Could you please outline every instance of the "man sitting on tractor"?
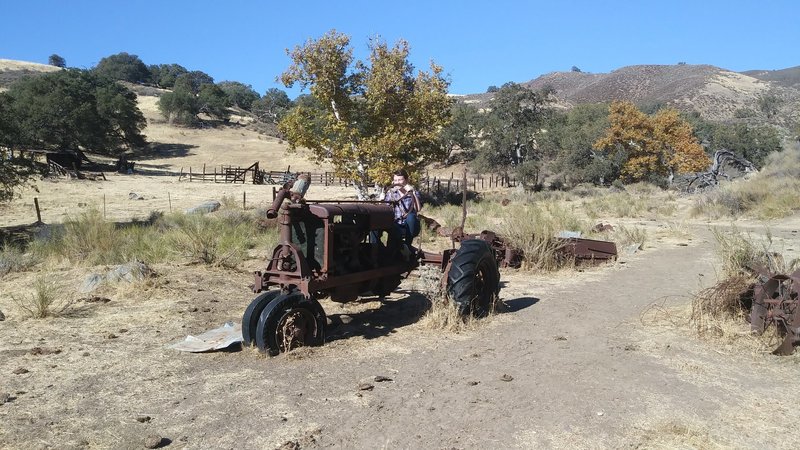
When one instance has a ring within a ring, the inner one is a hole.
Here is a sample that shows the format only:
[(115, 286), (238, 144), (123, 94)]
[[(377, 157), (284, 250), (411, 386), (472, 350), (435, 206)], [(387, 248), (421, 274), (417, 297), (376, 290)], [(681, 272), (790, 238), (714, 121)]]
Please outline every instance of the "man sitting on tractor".
[[(410, 255), (412, 240), (420, 233), (420, 222), (417, 215), (422, 206), (417, 192), (409, 182), (409, 177), (406, 170), (401, 169), (394, 172), (392, 186), (384, 193), (382, 201), (394, 204), (394, 228), (389, 231), (387, 246), (391, 249), (399, 248), (406, 260)], [(373, 242), (378, 242), (381, 236), (373, 235)]]

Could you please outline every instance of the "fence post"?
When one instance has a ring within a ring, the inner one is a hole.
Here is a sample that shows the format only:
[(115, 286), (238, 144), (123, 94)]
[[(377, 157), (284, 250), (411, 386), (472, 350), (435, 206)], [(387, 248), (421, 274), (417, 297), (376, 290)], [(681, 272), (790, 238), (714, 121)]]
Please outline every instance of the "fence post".
[(272, 197), (273, 203), (276, 198), (277, 194), (277, 190), (275, 186), (272, 186)]
[(243, 210), (247, 209), (246, 208), (246, 191), (243, 191)]
[(34, 197), (34, 201), (35, 209), (37, 217), (37, 224), (41, 224), (42, 223), (41, 218), (40, 208), (39, 206), (38, 197)]

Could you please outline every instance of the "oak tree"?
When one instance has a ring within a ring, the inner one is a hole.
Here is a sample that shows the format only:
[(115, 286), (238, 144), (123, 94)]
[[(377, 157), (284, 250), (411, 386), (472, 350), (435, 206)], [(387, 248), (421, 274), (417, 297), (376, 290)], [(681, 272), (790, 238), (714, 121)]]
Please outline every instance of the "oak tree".
[(222, 81), (216, 85), (221, 88), (229, 99), (231, 105), (245, 110), (250, 111), (254, 102), (260, 98), (259, 94), (249, 85), (235, 81)]
[(151, 77), (149, 69), (140, 59), (137, 55), (132, 55), (125, 52), (122, 52), (117, 54), (102, 58), (93, 70), (96, 74), (116, 80), (127, 81), (133, 83), (141, 83), (149, 81)]
[(543, 96), (516, 83), (510, 82), (503, 85), (495, 94), (490, 106), (490, 111), (486, 116), (481, 132), (482, 142), (475, 165), (484, 169), (505, 171), (510, 169), (524, 171), (524, 177), (533, 183), (538, 182), (538, 172), (541, 162), (541, 155), (537, 139), (542, 131), (542, 125), (547, 115), (545, 108), (545, 100)]
[(252, 111), (261, 122), (277, 124), (294, 104), (285, 91), (275, 88), (270, 88), (265, 92), (264, 96), (256, 100), (252, 104)]
[(667, 178), (677, 174), (700, 171), (709, 166), (710, 159), (698, 142), (689, 123), (681, 117), (675, 109), (661, 109), (651, 117), (640, 111), (633, 103), (625, 101), (616, 101), (609, 106), (609, 119), (610, 125), (605, 134), (594, 145), (616, 158), (622, 157), (621, 176), (627, 181), (644, 181), (656, 177)]
[(53, 54), (49, 56), (48, 60), (48, 64), (56, 67), (65, 68), (66, 66), (66, 61), (64, 58), (57, 54)]

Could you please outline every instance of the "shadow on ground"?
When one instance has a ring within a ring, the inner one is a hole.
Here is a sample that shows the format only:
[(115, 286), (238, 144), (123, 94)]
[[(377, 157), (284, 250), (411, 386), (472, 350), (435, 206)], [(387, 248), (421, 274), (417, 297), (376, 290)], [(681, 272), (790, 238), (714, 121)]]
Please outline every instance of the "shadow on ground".
[(539, 302), (541, 299), (534, 297), (523, 297), (519, 298), (513, 299), (503, 301), (505, 307), (503, 311), (505, 313), (513, 313), (521, 310), (531, 306)]
[(198, 146), (188, 144), (152, 142), (143, 150), (135, 152), (129, 159), (135, 161), (144, 161), (152, 159), (173, 158), (183, 157), (193, 155), (189, 150)]
[(361, 336), (367, 339), (373, 339), (393, 333), (398, 329), (415, 323), (430, 309), (431, 303), (426, 296), (415, 292), (402, 292), (406, 296), (396, 299), (384, 300), (379, 308), (350, 314), (329, 314), (330, 324), (327, 338), (329, 342), (341, 339), (345, 339), (355, 336)]

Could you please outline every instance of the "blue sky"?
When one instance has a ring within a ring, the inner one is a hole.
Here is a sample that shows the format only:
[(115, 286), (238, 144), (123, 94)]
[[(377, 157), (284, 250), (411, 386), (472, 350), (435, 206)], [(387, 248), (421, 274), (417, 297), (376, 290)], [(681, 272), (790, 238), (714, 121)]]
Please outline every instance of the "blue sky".
[[(290, 63), (284, 51), (333, 28), (350, 35), (357, 59), (365, 57), (367, 40), (377, 34), (391, 43), (402, 37), (411, 44), (411, 59), (417, 68), (427, 68), (431, 59), (443, 66), (451, 79), (451, 92), (459, 94), (484, 92), (488, 86), (510, 81), (523, 82), (553, 71), (568, 71), (575, 65), (585, 72), (607, 72), (630, 64), (709, 64), (737, 71), (753, 69), (780, 69), (800, 65), (800, 0), (722, 1), (528, 1), (343, 1), (178, 1), (0, 0), (0, 58), (45, 63), (53, 52), (65, 58), (69, 67), (91, 68), (102, 58), (122, 51), (137, 55), (147, 64), (178, 63), (191, 70), (202, 70), (218, 81), (233, 80), (252, 85), (260, 94), (270, 87), (284, 88), (275, 79)], [(300, 92), (296, 89), (286, 89), (293, 97)]]

